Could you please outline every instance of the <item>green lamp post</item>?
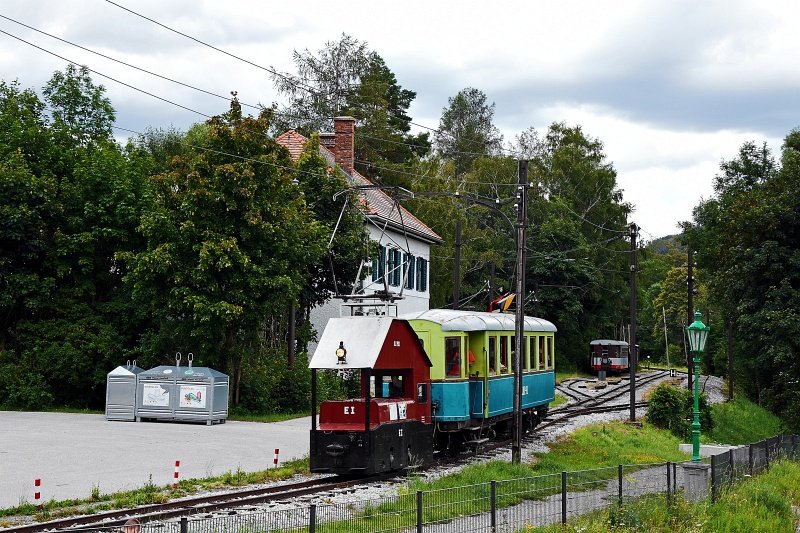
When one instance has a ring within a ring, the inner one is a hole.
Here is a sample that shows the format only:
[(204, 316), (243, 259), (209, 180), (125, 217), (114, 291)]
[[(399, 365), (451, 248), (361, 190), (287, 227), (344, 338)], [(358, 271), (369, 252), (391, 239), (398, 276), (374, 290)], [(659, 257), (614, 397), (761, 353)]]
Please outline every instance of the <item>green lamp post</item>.
[(700, 354), (704, 351), (710, 328), (703, 323), (701, 319), (702, 313), (698, 309), (695, 313), (695, 321), (686, 328), (690, 349), (693, 354), (694, 370), (694, 404), (692, 429), (693, 443), (693, 447), (692, 462), (700, 462), (700, 437), (699, 384), (699, 376)]

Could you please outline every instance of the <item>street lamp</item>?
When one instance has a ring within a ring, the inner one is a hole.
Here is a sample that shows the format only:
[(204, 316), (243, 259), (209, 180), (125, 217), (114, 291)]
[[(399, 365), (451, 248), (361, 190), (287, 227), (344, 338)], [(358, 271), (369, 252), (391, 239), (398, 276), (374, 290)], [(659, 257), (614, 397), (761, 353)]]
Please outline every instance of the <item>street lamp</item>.
[(693, 323), (686, 328), (690, 349), (694, 356), (694, 404), (692, 429), (693, 443), (693, 447), (692, 462), (700, 462), (700, 422), (699, 418), (700, 414), (699, 407), (699, 375), (700, 354), (705, 351), (705, 347), (710, 328), (703, 323), (701, 319), (702, 313), (698, 310), (695, 313), (695, 319)]

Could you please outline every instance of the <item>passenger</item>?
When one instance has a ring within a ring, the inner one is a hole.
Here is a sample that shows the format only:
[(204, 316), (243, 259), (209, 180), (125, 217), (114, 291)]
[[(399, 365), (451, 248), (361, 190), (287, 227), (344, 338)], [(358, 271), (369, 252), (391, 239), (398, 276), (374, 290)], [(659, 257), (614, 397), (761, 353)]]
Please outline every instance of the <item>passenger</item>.
[(460, 369), (460, 350), (454, 350), (451, 355), (449, 362), (447, 375), (453, 377), (460, 377), (461, 374)]
[(469, 372), (470, 374), (474, 374), (472, 367), (476, 360), (476, 359), (471, 349), (469, 349), (468, 352), (468, 364)]
[(389, 398), (399, 398), (403, 396), (403, 385), (400, 376), (394, 375), (391, 378), (391, 382), (389, 385)]

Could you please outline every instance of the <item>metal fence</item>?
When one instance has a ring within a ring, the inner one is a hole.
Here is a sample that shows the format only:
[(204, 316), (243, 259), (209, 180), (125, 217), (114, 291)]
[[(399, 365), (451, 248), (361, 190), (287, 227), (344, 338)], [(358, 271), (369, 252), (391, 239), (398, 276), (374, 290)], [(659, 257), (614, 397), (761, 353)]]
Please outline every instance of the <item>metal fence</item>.
[(798, 459), (798, 435), (779, 435), (752, 444), (730, 449), (726, 452), (711, 456), (711, 491), (712, 501), (716, 501), (720, 491), (727, 486), (746, 476), (754, 476), (768, 468), (770, 463), (782, 458)]
[(644, 497), (671, 497), (679, 484), (677, 477), (680, 471), (673, 462), (636, 465), (620, 465), (616, 467), (561, 473), (425, 491), (401, 490), (395, 495), (372, 500), (364, 499), (342, 503), (320, 504), (292, 508), (239, 510), (230, 515), (184, 518), (179, 521), (142, 524), (141, 533), (235, 533), (274, 531), (321, 533), (459, 532), (514, 531), (530, 526), (564, 523), (569, 519), (610, 505)]

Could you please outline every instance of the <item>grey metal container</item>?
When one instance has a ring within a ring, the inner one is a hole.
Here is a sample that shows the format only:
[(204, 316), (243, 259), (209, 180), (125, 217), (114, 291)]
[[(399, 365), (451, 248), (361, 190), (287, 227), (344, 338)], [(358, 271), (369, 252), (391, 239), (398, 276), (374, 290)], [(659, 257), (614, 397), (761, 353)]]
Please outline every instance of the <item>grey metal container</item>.
[(117, 367), (107, 374), (107, 385), (105, 414), (107, 420), (124, 421), (134, 421), (136, 417), (136, 395), (137, 375), (145, 371), (136, 365), (136, 361), (127, 361), (126, 365)]
[(192, 354), (189, 354), (189, 367), (180, 367), (180, 353), (174, 366), (160, 366), (139, 374), (136, 397), (136, 420), (153, 419), (205, 422), (209, 426), (215, 421), (224, 423), (228, 415), (229, 376), (208, 367), (192, 367)]

